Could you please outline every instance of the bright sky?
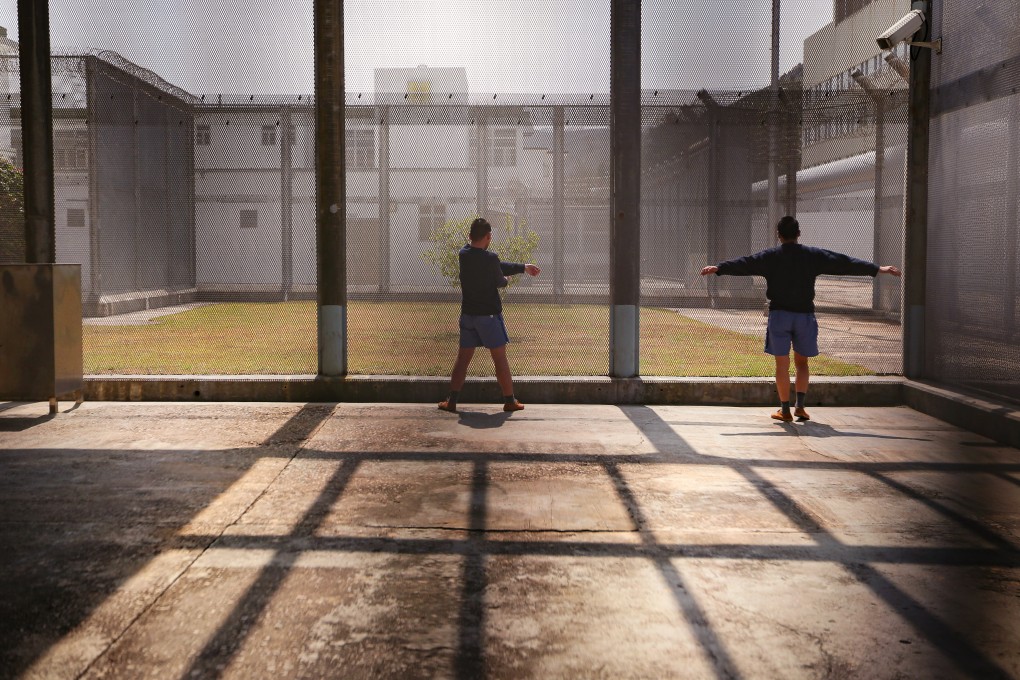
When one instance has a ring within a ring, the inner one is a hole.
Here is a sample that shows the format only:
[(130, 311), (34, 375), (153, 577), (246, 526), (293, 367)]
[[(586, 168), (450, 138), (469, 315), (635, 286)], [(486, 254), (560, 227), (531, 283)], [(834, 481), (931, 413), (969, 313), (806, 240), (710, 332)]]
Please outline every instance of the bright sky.
[[(609, 0), (345, 0), (346, 89), (351, 92), (372, 91), (376, 67), (465, 66), (472, 93), (604, 93), (609, 91)], [(261, 2), (245, 0), (50, 0), (52, 48), (67, 52), (109, 48), (193, 93), (256, 93), (293, 94), (313, 92), (312, 0)], [(751, 89), (768, 83), (772, 0), (642, 0), (642, 87), (649, 88)], [(832, 0), (782, 0), (780, 71), (784, 72), (802, 60), (803, 39), (831, 21)], [(1, 0), (0, 22), (17, 41), (16, 0)]]

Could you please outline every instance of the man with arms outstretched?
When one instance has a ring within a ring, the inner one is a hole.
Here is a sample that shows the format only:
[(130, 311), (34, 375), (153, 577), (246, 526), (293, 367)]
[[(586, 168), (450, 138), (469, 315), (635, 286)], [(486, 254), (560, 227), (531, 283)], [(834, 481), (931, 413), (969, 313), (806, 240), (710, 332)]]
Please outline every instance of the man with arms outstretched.
[(537, 277), (541, 270), (533, 264), (503, 263), (496, 254), (488, 250), (492, 237), (491, 225), (484, 218), (477, 218), (471, 224), (468, 243), (459, 252), (462, 304), (460, 320), (460, 346), (452, 373), (449, 397), (437, 406), (442, 410), (456, 412), (459, 393), (465, 381), (469, 364), (477, 347), (484, 346), (490, 350), (498, 382), (504, 397), (504, 411), (512, 412), (521, 410), (525, 407), (515, 398), (511, 374), (506, 355), (506, 345), (509, 340), (502, 314), (502, 304), (498, 289), (508, 285), (507, 276), (524, 273)]
[[(809, 382), (809, 358), (818, 355), (818, 325), (814, 314), (815, 278), (820, 275), (865, 275), (873, 277), (880, 273), (901, 276), (901, 270), (894, 266), (883, 266), (831, 251), (798, 244), (799, 224), (795, 218), (786, 215), (777, 223), (778, 246), (747, 256), (704, 267), (701, 275), (763, 276), (767, 283), (766, 295), (770, 302), (765, 347), (764, 351), (775, 358), (777, 391), (781, 404), (780, 409), (772, 415), (773, 419), (790, 423), (795, 417), (805, 420), (811, 418), (803, 406)], [(796, 403), (792, 414), (790, 401), (789, 353), (792, 344), (796, 375)]]

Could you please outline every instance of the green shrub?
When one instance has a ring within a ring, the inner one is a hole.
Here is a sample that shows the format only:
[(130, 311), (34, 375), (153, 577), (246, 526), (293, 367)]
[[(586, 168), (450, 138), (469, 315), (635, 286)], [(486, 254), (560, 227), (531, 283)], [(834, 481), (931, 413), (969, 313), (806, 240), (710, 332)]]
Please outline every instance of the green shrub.
[[(476, 217), (472, 216), (461, 220), (450, 220), (439, 226), (433, 228), (429, 236), (431, 247), (422, 253), (422, 259), (437, 266), (442, 274), (453, 287), (460, 287), (459, 272), (459, 251), (467, 242), (471, 223)], [(518, 221), (511, 216), (507, 216), (502, 226), (493, 225), (493, 240), (490, 249), (498, 255), (501, 261), (507, 262), (528, 263), (537, 247), (539, 240), (538, 234), (527, 227), (525, 220)], [(516, 285), (517, 281), (511, 277), (509, 287)]]

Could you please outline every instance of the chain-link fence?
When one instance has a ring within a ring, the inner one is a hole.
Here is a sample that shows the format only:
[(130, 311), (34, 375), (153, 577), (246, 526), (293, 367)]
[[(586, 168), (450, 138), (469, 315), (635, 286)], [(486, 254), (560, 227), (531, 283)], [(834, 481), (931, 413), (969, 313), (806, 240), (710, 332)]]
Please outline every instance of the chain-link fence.
[[(109, 51), (53, 59), (58, 260), (82, 263), (87, 371), (99, 373), (315, 373), (316, 367), (315, 139), (314, 103), (310, 95), (191, 94)], [(539, 278), (520, 277), (505, 295), (512, 370), (525, 375), (599, 375), (608, 372), (611, 168), (608, 83), (585, 94), (480, 94), (467, 88), (471, 67), (375, 68), (375, 91), (346, 93), (348, 366), (351, 373), (446, 375), (456, 350), (459, 289), (441, 265), (458, 228), (476, 214), (491, 220), (503, 255), (531, 260), (544, 270)], [(644, 88), (642, 98), (641, 373), (647, 375), (769, 375), (772, 369), (762, 351), (764, 282), (749, 278), (699, 276), (700, 267), (771, 246), (775, 217), (792, 213), (802, 222), (802, 241), (886, 264), (901, 264), (907, 61), (903, 49), (882, 60), (871, 35), (851, 34), (837, 22), (826, 26), (827, 46), (804, 41), (804, 63), (782, 76), (776, 89)], [(825, 374), (894, 373), (901, 369), (898, 280), (824, 277), (818, 283)], [(661, 34), (675, 23), (650, 21), (643, 43), (650, 64), (668, 60)], [(6, 112), (11, 127), (12, 153), (17, 154), (16, 57), (4, 61), (10, 89)], [(733, 61), (768, 60), (768, 52), (735, 55)], [(671, 22), (694, 22), (676, 7)], [(489, 373), (488, 362), (475, 360), (474, 370)], [(832, 49), (833, 35), (845, 42), (844, 49)]]
[(942, 54), (933, 59), (931, 135), (925, 350), (925, 373), (932, 378), (952, 385), (984, 391), (1000, 397), (1020, 399), (1020, 299), (1017, 288), (1020, 266), (1017, 255), (1020, 232), (1020, 82), (1020, 8), (1014, 3), (979, 2), (962, 4), (942, 2), (937, 13), (933, 36), (982, 36), (976, 40), (946, 40)]

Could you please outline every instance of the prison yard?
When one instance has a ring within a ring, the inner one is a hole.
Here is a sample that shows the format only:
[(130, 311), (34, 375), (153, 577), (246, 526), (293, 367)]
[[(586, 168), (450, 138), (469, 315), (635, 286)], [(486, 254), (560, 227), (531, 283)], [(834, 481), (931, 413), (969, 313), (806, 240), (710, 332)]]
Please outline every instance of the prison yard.
[[(87, 374), (224, 375), (288, 375), (317, 373), (316, 305), (312, 300), (275, 303), (228, 303), (203, 305), (170, 314), (130, 315), (87, 321), (83, 328), (84, 369)], [(355, 301), (348, 306), (349, 371), (358, 375), (448, 375), (457, 349), (459, 304), (451, 302), (407, 303)], [(513, 304), (506, 305), (505, 315), (511, 342), (507, 353), (515, 375), (601, 376), (608, 373), (609, 309), (602, 305)], [(641, 310), (641, 370), (644, 375), (712, 377), (766, 377), (773, 374), (774, 364), (762, 351), (763, 337), (696, 320), (677, 310), (644, 306)], [(811, 362), (813, 374), (826, 376), (873, 375), (870, 368), (823, 354)], [(471, 365), (471, 375), (491, 375), (492, 364), (483, 357)], [(764, 321), (760, 310), (749, 314)]]

